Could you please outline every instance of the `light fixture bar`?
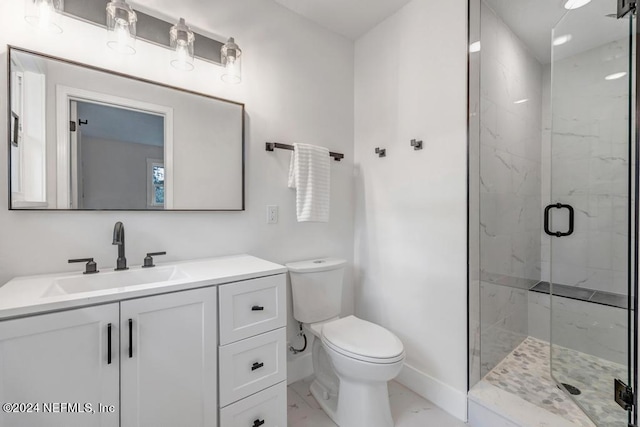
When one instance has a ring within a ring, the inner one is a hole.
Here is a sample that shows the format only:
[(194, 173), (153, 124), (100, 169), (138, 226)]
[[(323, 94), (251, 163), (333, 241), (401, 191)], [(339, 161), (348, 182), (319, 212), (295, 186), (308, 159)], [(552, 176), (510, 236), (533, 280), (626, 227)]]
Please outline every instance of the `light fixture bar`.
[[(134, 9), (138, 17), (137, 28), (137, 39), (170, 49), (169, 31), (173, 24)], [(106, 28), (105, 0), (64, 0), (64, 15), (86, 22)], [(195, 34), (195, 57), (221, 66), (221, 49), (224, 43), (194, 32)]]

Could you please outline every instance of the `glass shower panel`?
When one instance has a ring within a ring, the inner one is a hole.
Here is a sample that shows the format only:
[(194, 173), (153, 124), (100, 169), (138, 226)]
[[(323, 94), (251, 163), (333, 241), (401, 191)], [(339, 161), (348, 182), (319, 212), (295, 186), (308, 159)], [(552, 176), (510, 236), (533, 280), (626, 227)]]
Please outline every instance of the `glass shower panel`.
[(630, 133), (632, 18), (616, 19), (617, 0), (597, 0), (577, 9), (569, 10), (553, 30), (553, 55), (550, 78), (552, 107), (546, 113), (552, 122), (548, 162), (542, 169), (550, 168), (551, 183), (542, 198), (550, 204), (545, 209), (545, 231), (549, 253), (551, 293), (551, 365), (553, 378), (575, 401), (599, 427), (627, 425), (628, 413), (614, 401), (614, 380), (619, 379), (630, 385), (629, 354), (630, 349), (628, 299), (630, 292), (630, 199), (631, 137)]

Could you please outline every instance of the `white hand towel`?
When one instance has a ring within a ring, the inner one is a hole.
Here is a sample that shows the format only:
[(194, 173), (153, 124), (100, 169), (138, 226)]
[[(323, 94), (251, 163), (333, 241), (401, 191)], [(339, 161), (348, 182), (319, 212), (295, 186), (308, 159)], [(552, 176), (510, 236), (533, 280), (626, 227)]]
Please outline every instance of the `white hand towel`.
[(328, 148), (305, 144), (294, 144), (294, 152), (292, 152), (288, 183), (289, 188), (296, 188), (296, 210), (298, 222), (329, 222), (330, 196), (330, 157)]

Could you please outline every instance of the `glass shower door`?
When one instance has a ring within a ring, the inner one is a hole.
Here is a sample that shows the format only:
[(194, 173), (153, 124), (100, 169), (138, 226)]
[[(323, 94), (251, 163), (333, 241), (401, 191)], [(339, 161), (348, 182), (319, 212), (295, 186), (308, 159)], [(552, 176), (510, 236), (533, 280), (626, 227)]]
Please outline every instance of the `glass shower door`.
[[(617, 0), (595, 0), (583, 6), (568, 11), (553, 30), (553, 58), (547, 82), (551, 89), (550, 110), (543, 113), (550, 126), (543, 141), (543, 176), (550, 176), (549, 186), (543, 186), (543, 200), (548, 201), (545, 211), (545, 234), (543, 240), (543, 258), (548, 260), (550, 291), (551, 332), (551, 372), (556, 382), (599, 427), (626, 426), (631, 414), (616, 401), (613, 382), (632, 385), (630, 297), (631, 293), (632, 215), (632, 124), (632, 49), (634, 18), (631, 13), (617, 20)], [(622, 392), (617, 400), (625, 400)]]

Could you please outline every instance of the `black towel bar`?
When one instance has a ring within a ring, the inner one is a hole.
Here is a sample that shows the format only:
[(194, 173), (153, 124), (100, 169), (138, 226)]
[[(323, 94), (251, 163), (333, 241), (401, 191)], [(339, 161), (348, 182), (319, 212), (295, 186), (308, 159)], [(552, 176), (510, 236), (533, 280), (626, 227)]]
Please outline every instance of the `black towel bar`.
[[(285, 144), (274, 142), (266, 142), (266, 151), (273, 151), (277, 148), (279, 149), (294, 150), (294, 146), (292, 145)], [(329, 154), (334, 160), (339, 161), (344, 158), (344, 154), (341, 153), (331, 152)]]

